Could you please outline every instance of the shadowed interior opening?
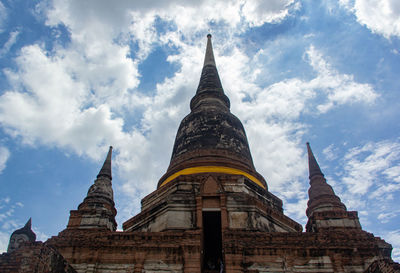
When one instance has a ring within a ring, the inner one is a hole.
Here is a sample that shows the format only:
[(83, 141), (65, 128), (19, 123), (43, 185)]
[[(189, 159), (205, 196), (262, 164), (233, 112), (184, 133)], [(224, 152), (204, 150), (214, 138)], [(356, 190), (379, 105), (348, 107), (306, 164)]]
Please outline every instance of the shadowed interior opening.
[(222, 245), (221, 222), (221, 211), (203, 211), (203, 238), (204, 254), (203, 263), (204, 272), (220, 272), (222, 264)]

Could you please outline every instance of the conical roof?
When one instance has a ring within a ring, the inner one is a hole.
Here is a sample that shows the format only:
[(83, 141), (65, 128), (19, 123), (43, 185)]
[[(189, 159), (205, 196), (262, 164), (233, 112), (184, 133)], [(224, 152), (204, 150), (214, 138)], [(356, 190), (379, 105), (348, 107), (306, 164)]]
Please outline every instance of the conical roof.
[(241, 174), (245, 175), (259, 186), (266, 189), (266, 184), (263, 178), (255, 171), (245, 131), (242, 124), (238, 118), (230, 112), (230, 102), (228, 98), (224, 93), (215, 62), (210, 33), (207, 37), (207, 44), (204, 63), (199, 84), (195, 95), (192, 99), (190, 105), (191, 111), (182, 121), (179, 127), (176, 137), (169, 167), (166, 174), (160, 179), (159, 186), (164, 185), (181, 174), (187, 174), (199, 172), (219, 172)]
[(112, 146), (110, 146), (104, 163), (93, 184), (89, 188), (87, 195), (76, 211), (71, 211), (70, 219), (67, 228), (106, 228), (115, 232), (117, 225), (115, 219), (117, 213), (113, 197), (113, 195), (111, 165), (112, 155)]
[(97, 178), (102, 177), (106, 177), (110, 179), (112, 179), (112, 170), (111, 165), (112, 151), (113, 147), (111, 146), (110, 145), (109, 150), (107, 156), (103, 165), (97, 176)]
[(308, 158), (309, 168), (309, 176), (310, 178), (315, 175), (319, 175), (324, 176), (324, 175), (321, 170), (317, 161), (316, 160), (314, 155), (311, 149), (309, 142), (306, 143), (307, 147)]
[(97, 203), (100, 199), (104, 202), (112, 204), (114, 206), (113, 198), (112, 179), (112, 173), (111, 169), (112, 165), (112, 151), (113, 147), (110, 146), (105, 160), (102, 167), (98, 173), (97, 178), (94, 182), (90, 187), (88, 191), (87, 197), (84, 199), (84, 203), (89, 200), (96, 200)]
[(31, 218), (29, 218), (29, 219), (25, 225), (25, 226), (19, 229), (14, 231), (11, 236), (15, 234), (24, 234), (28, 237), (30, 242), (35, 242), (36, 238), (36, 234), (32, 231), (31, 226)]
[(310, 182), (308, 207), (306, 211), (307, 216), (310, 216), (313, 212), (318, 211), (325, 211), (338, 210), (345, 211), (347, 210), (345, 206), (340, 199), (335, 193), (331, 186), (327, 183), (321, 170), (316, 160), (312, 151), (309, 143), (307, 141), (307, 148), (309, 164), (309, 174)]

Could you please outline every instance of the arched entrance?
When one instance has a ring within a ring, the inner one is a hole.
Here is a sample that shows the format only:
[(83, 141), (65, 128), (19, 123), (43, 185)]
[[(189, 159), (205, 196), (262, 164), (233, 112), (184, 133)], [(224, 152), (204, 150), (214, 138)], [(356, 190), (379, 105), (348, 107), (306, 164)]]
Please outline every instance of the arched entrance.
[(202, 215), (203, 225), (203, 266), (204, 272), (220, 272), (221, 267), (223, 267), (222, 241), (221, 224), (221, 211), (218, 209), (203, 209)]

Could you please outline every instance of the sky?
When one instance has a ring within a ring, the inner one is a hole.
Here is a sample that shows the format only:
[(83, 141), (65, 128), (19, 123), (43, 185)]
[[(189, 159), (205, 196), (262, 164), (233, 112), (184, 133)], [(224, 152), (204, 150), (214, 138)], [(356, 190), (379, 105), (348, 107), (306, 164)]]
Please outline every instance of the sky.
[(167, 170), (179, 122), (190, 112), (189, 103), (195, 93), (200, 77), (208, 33), (212, 34), (215, 59), (224, 90), (231, 102), (231, 111), (243, 122), (256, 168), (266, 179), (270, 191), (282, 200), (285, 214), (305, 226), (309, 183), (305, 142), (309, 142), (327, 180), (349, 210), (358, 212), (363, 229), (393, 244), (393, 259), (400, 263), (400, 147), (399, 124), (400, 104), (400, 2), (396, 0), (227, 0), (223, 1), (105, 0), (0, 0), (0, 253), (6, 250), (10, 234), (23, 226), (30, 217), (38, 239), (43, 241), (63, 230), (67, 224), (70, 210), (74, 210), (82, 202), (102, 165), (109, 147), (113, 146), (113, 185), (118, 227), (140, 211), (140, 199), (156, 189), (157, 181)]

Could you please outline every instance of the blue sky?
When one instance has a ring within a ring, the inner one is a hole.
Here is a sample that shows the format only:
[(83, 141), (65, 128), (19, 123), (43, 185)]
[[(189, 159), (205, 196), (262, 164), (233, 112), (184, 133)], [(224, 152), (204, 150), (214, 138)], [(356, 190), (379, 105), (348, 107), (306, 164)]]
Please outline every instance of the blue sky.
[(244, 123), (256, 169), (265, 177), (270, 191), (283, 200), (285, 213), (305, 226), (308, 182), (305, 142), (309, 141), (327, 179), (349, 210), (358, 210), (362, 227), (394, 245), (393, 257), (400, 262), (400, 205), (397, 199), (400, 193), (399, 82), (400, 60), (400, 3), (396, 0), (355, 0), (301, 1), (297, 0), (165, 1), (48, 0), (44, 1), (0, 0), (0, 252), (6, 250), (10, 233), (32, 217), (34, 231), (42, 241), (66, 228), (70, 210), (78, 208), (100, 169), (109, 145), (113, 145), (113, 184), (118, 226), (140, 211), (140, 199), (154, 190), (159, 179), (167, 169), (177, 128), (181, 120), (189, 111), (189, 102), (195, 92), (200, 76), (208, 31), (213, 34), (214, 53), (224, 89), (231, 101), (232, 111)]

